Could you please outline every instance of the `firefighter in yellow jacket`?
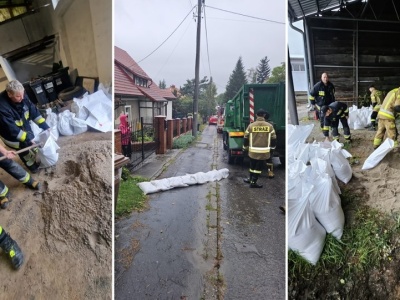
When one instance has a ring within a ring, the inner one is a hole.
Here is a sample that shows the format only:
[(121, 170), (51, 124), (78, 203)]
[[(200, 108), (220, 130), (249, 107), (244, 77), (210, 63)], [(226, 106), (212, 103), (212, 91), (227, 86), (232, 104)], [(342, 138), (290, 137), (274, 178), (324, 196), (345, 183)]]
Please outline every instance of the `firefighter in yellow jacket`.
[(394, 141), (394, 146), (398, 146), (396, 125), (395, 122), (396, 114), (400, 113), (400, 88), (395, 88), (388, 93), (385, 98), (379, 110), (378, 115), (378, 129), (373, 141), (374, 149), (378, 148), (381, 144), (384, 136), (386, 132), (386, 136)]
[(370, 117), (371, 119), (371, 123), (365, 128), (370, 128), (370, 130), (376, 130), (376, 121), (379, 110), (384, 98), (383, 97), (383, 93), (375, 88), (372, 84), (369, 88), (369, 90), (371, 93), (371, 103), (373, 107), (373, 110)]
[(262, 185), (257, 183), (259, 176), (262, 172), (263, 165), (265, 164), (265, 161), (269, 159), (271, 155), (271, 151), (276, 148), (276, 134), (274, 128), (270, 123), (266, 122), (266, 119), (268, 119), (269, 115), (265, 110), (261, 109), (256, 112), (257, 117), (255, 122), (251, 123), (247, 128), (244, 137), (244, 147), (248, 149), (248, 153), (250, 160), (250, 170), (249, 168), (250, 177), (244, 180), (244, 182), (249, 183), (251, 188), (262, 188)]

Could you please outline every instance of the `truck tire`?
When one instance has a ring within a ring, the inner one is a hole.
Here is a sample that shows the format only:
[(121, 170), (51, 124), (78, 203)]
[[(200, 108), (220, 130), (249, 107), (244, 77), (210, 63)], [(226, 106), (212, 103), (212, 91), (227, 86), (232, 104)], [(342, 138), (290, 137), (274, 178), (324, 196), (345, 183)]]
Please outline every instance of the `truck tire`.
[(223, 133), (223, 149), (226, 150), (228, 149), (227, 144), (227, 134), (225, 133)]
[(230, 165), (234, 164), (234, 159), (236, 159), (232, 156), (230, 151), (228, 149), (228, 164), (232, 164)]

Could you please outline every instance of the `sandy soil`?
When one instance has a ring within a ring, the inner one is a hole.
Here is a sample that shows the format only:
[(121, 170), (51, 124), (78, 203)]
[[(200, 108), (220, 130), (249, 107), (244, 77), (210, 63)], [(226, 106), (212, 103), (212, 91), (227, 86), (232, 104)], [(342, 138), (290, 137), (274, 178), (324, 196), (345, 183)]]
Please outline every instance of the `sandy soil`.
[(19, 271), (13, 270), (2, 252), (0, 256), (0, 279), (1, 299), (112, 299), (112, 279), (112, 133), (88, 132), (75, 136), (61, 136), (57, 142), (60, 147), (57, 166), (42, 170), (32, 176), (43, 183), (43, 191), (39, 193), (28, 189), (0, 168), (0, 179), (7, 184), (11, 192), (12, 201), (7, 210), (0, 210), (1, 224), (19, 244), (25, 254), (25, 262)]

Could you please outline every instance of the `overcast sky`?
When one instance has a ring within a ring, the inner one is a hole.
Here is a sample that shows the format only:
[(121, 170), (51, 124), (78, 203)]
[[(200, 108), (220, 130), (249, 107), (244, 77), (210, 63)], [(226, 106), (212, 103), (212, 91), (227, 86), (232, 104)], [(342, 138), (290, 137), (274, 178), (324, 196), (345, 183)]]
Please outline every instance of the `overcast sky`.
[[(218, 93), (224, 93), (230, 75), (234, 69), (237, 61), (241, 55), (245, 69), (256, 68), (263, 57), (268, 57), (271, 70), (284, 62), (287, 50), (285, 42), (285, 28), (286, 14), (285, 0), (206, 0), (201, 22), (201, 39), (200, 78), (212, 76), (218, 88)], [(115, 0), (114, 4), (114, 44), (128, 53), (157, 84), (164, 79), (168, 87), (173, 84), (179, 87), (184, 85), (187, 79), (193, 79), (195, 74), (196, 35), (197, 27), (193, 14), (197, 16), (197, 9), (191, 9), (197, 5), (197, 0)], [(143, 59), (162, 44), (172, 33), (172, 36), (156, 51), (146, 59)], [(229, 12), (243, 14), (238, 15)]]

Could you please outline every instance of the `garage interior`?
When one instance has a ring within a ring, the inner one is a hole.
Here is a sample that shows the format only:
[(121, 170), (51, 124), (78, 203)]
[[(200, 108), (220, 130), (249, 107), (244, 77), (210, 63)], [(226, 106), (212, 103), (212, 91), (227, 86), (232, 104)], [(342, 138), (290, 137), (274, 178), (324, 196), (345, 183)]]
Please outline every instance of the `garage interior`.
[[(335, 86), (337, 100), (360, 106), (368, 96), (368, 89), (371, 84), (386, 93), (392, 89), (400, 86), (400, 48), (398, 47), (400, 39), (400, 2), (392, 0), (357, 0), (353, 1), (339, 0), (288, 0), (288, 13), (290, 25), (302, 19), (304, 28), (302, 32), (304, 41), (306, 71), (309, 88), (319, 81), (322, 73), (327, 71), (330, 80)], [(289, 107), (292, 120), (296, 123), (296, 119), (293, 115), (294, 91), (289, 79)]]

